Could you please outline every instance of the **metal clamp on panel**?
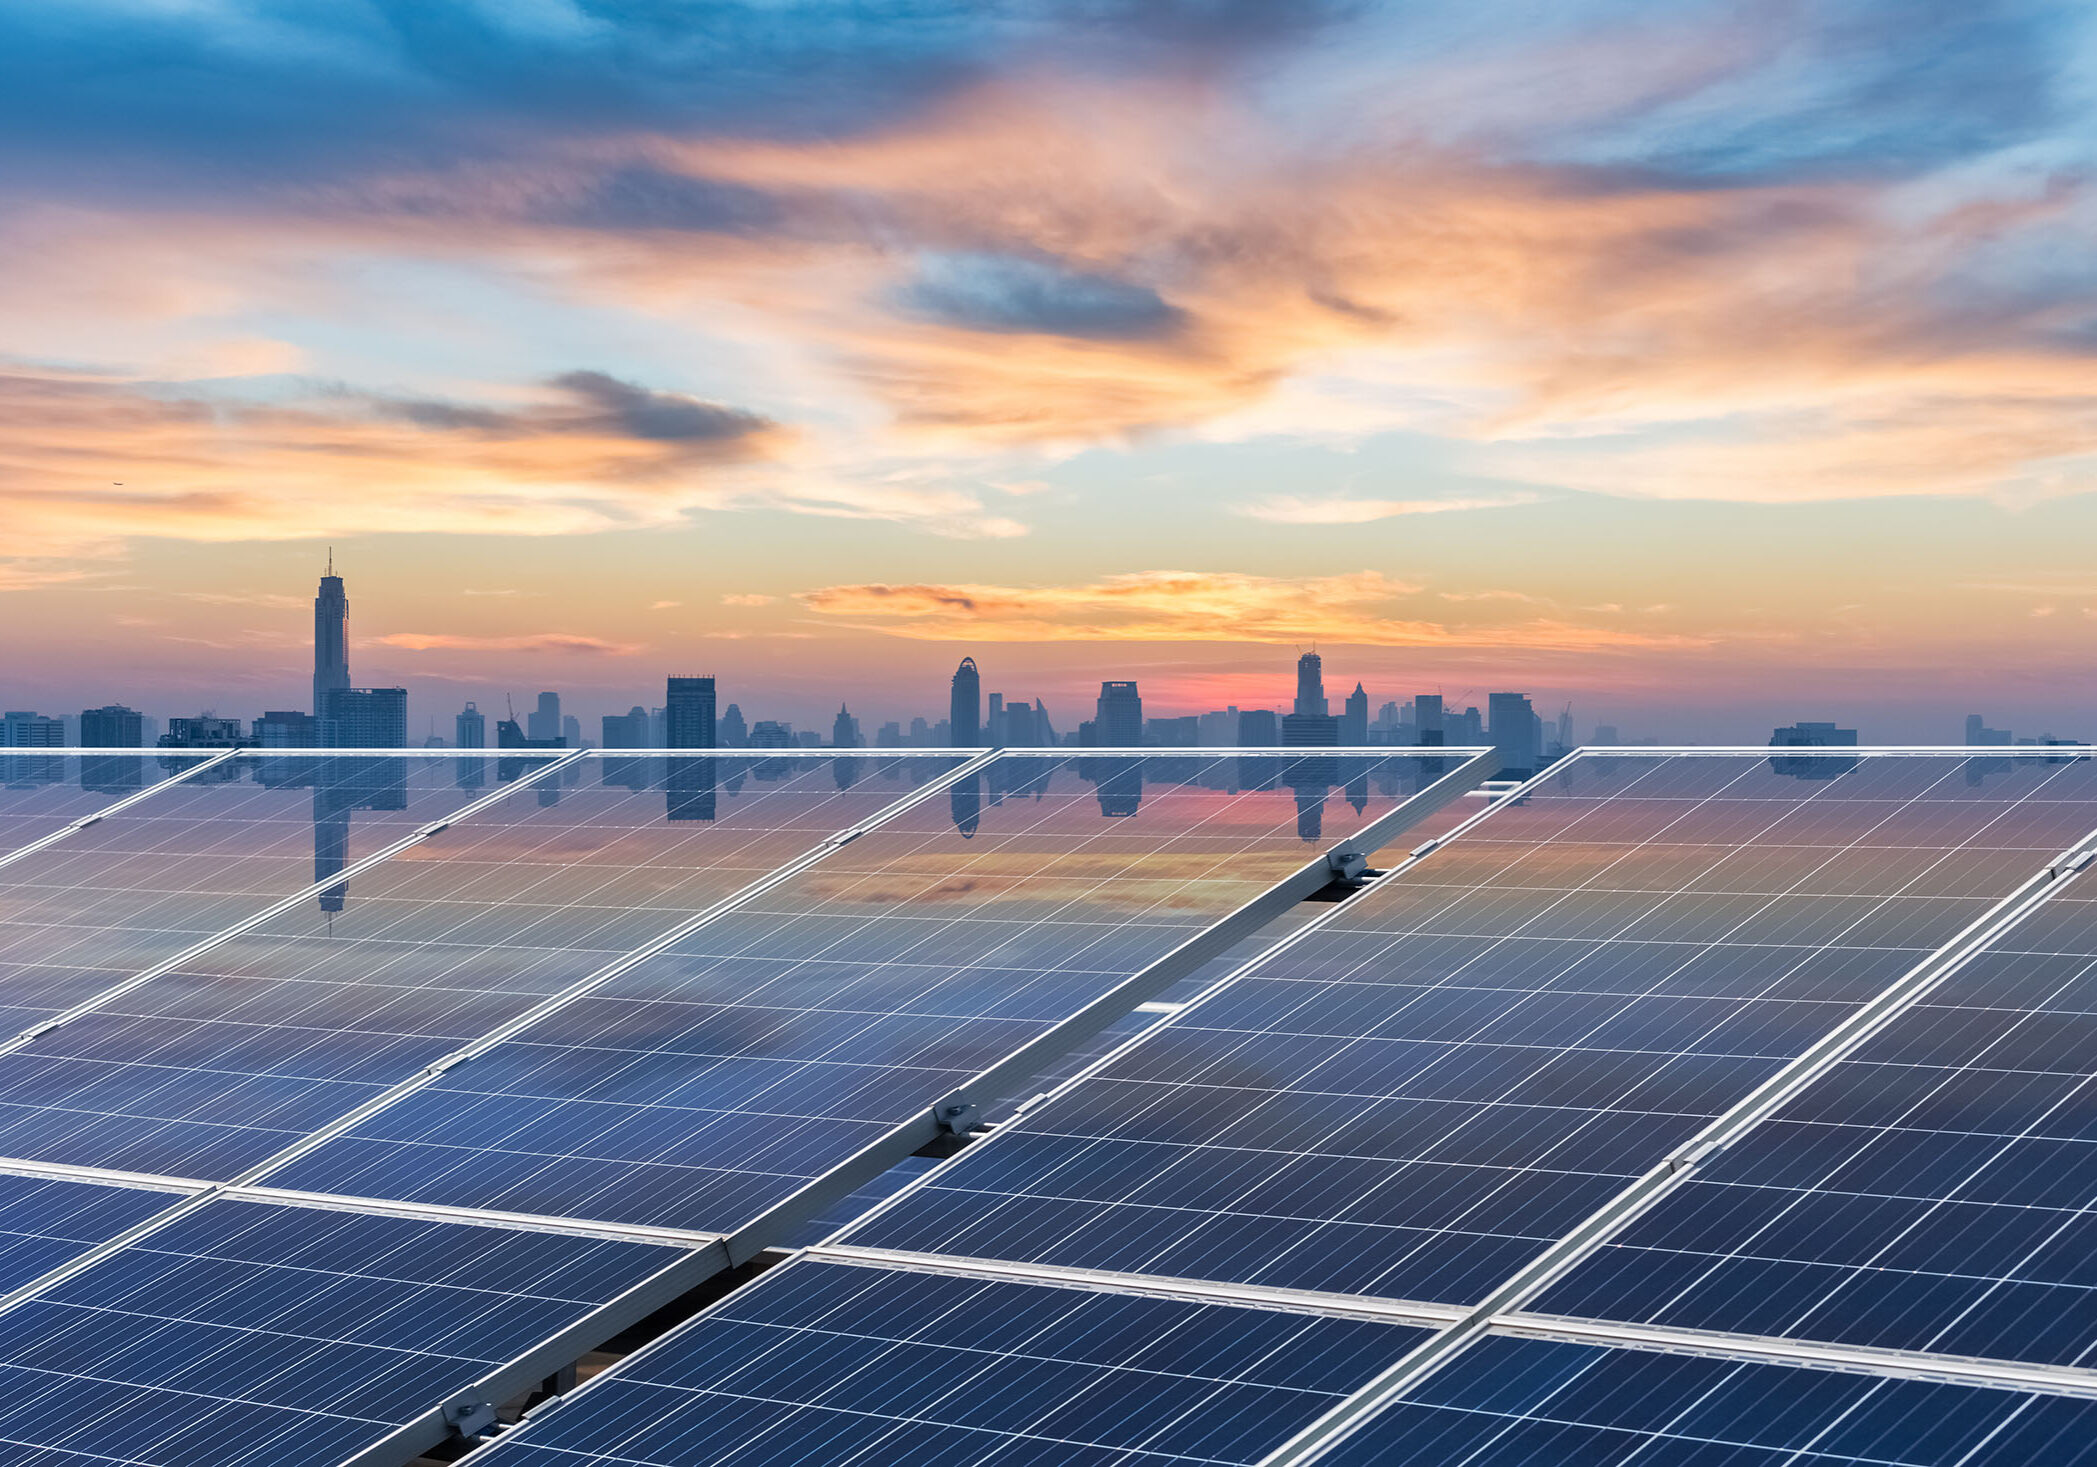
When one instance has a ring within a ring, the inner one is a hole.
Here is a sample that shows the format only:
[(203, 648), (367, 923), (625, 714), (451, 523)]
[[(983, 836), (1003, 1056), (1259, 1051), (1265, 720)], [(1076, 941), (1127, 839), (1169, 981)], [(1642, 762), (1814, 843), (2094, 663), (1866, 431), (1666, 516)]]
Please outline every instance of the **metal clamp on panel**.
[(957, 1136), (966, 1134), (981, 1123), (980, 1109), (976, 1104), (961, 1097), (954, 1097), (940, 1103), (932, 1108), (932, 1118), (943, 1133)]
[(104, 812), (98, 812), (78, 818), (65, 828), (71, 831), (83, 830), (104, 819)]
[(445, 1402), (441, 1409), (444, 1420), (453, 1432), (461, 1439), (471, 1441), (489, 1432), (499, 1425), (494, 1405), (476, 1393), (470, 1392)]
[(1720, 1148), (1717, 1141), (1706, 1141), (1667, 1158), (1666, 1165), (1670, 1172), (1680, 1172), (1699, 1166), (1702, 1161)]
[(1417, 859), (1425, 856), (1438, 848), (1442, 842), (1439, 837), (1435, 837), (1412, 849), (1409, 853), (1411, 857)]
[(2056, 879), (2079, 872), (2090, 866), (2093, 860), (2097, 860), (2097, 849), (2087, 849), (2067, 856), (2049, 866), (2048, 874)]
[(417, 837), (426, 838), (441, 833), (449, 828), (452, 822), (448, 819), (431, 822), (417, 829), (414, 833)]
[(1329, 878), (1326, 884), (1310, 894), (1305, 900), (1325, 902), (1342, 901), (1383, 873), (1368, 867), (1366, 854), (1351, 850), (1337, 850), (1327, 853), (1326, 862)]

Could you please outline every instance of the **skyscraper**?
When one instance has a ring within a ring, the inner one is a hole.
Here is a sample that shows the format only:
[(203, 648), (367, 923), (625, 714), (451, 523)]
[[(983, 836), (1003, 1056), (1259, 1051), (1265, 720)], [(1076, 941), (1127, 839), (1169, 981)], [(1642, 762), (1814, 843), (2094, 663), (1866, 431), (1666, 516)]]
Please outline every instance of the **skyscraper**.
[(123, 705), (110, 705), (100, 708), (84, 710), (80, 717), (80, 744), (85, 747), (140, 747), (144, 744), (143, 715)]
[(1359, 746), (1368, 743), (1369, 721), (1369, 697), (1359, 680), (1355, 689), (1345, 700), (1340, 721), (1338, 742), (1343, 745)]
[(972, 657), (964, 657), (952, 678), (950, 701), (950, 746), (965, 748), (980, 746), (982, 735), (980, 678), (977, 665)]
[(838, 748), (858, 748), (862, 743), (858, 720), (851, 715), (847, 707), (842, 704), (833, 722), (832, 746)]
[(1315, 651), (1300, 656), (1297, 667), (1297, 692), (1292, 712), (1300, 716), (1325, 716), (1329, 710), (1322, 683), (1322, 658)]
[(329, 689), (320, 713), (320, 746), (339, 748), (406, 748), (406, 693), (404, 688), (362, 689), (343, 687)]
[(543, 691), (538, 694), (536, 708), (528, 714), (526, 723), (527, 735), (531, 739), (548, 741), (563, 738), (561, 703), (558, 693)]
[[(720, 720), (718, 734), (718, 747), (747, 747), (749, 743), (749, 728), (738, 704), (730, 703)], [(666, 732), (664, 747), (669, 747)]]
[(1540, 768), (1540, 725), (1530, 700), (1522, 695), (1510, 692), (1489, 694), (1489, 734), (1501, 758), (1500, 778), (1527, 778)]
[(716, 691), (714, 677), (672, 676), (667, 679), (665, 730), (666, 747), (683, 749), (716, 747)]
[(1097, 746), (1105, 748), (1132, 748), (1141, 745), (1143, 732), (1142, 703), (1136, 681), (1103, 681), (1097, 704), (1095, 724)]
[(317, 719), (326, 715), (326, 695), (333, 690), (350, 688), (350, 677), (347, 652), (348, 605), (343, 580), (334, 574), (330, 549), (326, 572), (320, 581), (314, 604), (314, 663), (312, 712)]
[(455, 716), (455, 745), (460, 748), (481, 748), (486, 746), (486, 717), (478, 710), (475, 702), (469, 700), (462, 711)]

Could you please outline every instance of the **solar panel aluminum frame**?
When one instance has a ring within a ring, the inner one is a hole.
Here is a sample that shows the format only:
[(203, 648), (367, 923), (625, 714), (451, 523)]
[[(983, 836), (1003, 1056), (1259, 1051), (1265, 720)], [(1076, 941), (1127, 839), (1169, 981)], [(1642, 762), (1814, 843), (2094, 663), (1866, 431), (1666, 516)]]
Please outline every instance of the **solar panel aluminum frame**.
[[(2085, 872), (2097, 854), (2097, 830), (2082, 837), (1789, 1063), (1495, 1289), (1462, 1320), (1428, 1339), (1263, 1460), (1258, 1467), (1305, 1467), (1321, 1458), (1486, 1333), (1503, 1317), (1512, 1315), (1690, 1178), (1707, 1158), (1728, 1147), (2054, 897)], [(1962, 747), (1938, 752), (1969, 757), (1993, 757)]]
[[(0, 867), (4, 867), (42, 851), (109, 817), (143, 801), (174, 785), (180, 784), (244, 751), (237, 749), (228, 749), (202, 759), (186, 769), (125, 796), (98, 810), (74, 820), (56, 830), (10, 851), (0, 854)], [(100, 756), (107, 750), (46, 749), (40, 751), (39, 757), (63, 757), (75, 755)], [(144, 750), (131, 750), (130, 757), (145, 757)]]

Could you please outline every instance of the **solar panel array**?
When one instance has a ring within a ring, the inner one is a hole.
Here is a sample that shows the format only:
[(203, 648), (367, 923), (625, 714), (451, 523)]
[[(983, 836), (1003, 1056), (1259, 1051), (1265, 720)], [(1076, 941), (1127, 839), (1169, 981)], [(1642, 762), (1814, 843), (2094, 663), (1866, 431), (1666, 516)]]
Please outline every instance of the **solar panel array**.
[[(390, 1463), (495, 1424), (494, 1406), (843, 1199), (945, 1128), (960, 1128), (1144, 1000), (1199, 981), (1266, 922), (1332, 879), (1328, 850), (1365, 851), (1429, 817), (1489, 772), (1465, 750), (1437, 754), (666, 754), (535, 751), (483, 755), (292, 751), (47, 754), (9, 761), (0, 814), (0, 949), (17, 1033), (0, 1051), (0, 1464)], [(1320, 1373), (1255, 1329), (1233, 1355), (1306, 1419), (1357, 1382), (1339, 1359)]]
[(475, 1467), (887, 1464), (1390, 1463), (1545, 1464), (2007, 1464), (2097, 1461), (2097, 1324), (2088, 1240), (2097, 1200), (2096, 904), (2083, 873), (2097, 846), (2097, 762), (2080, 753), (1978, 757), (1948, 752), (1608, 752), (1563, 762), (842, 1229), (482, 1448)]

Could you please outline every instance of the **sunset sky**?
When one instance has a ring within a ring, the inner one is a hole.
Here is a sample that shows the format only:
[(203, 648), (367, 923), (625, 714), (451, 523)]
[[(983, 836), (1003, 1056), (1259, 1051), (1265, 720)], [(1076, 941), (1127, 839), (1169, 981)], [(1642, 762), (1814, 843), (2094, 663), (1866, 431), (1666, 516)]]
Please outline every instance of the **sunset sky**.
[(781, 0), (675, 5), (662, 0), (66, 0), (0, 10), (0, 610), (0, 703), (58, 713), (113, 699), (165, 714), (305, 705), (313, 586), (330, 543), (352, 594), (355, 680), (411, 687), (411, 723), (555, 687), (583, 714), (659, 701), (665, 672), (714, 672), (747, 713), (823, 724), (841, 696), (872, 726), (939, 711), (957, 658), (1074, 727), (1104, 676), (1138, 677), (1154, 714), (1286, 699), (1295, 648), (1318, 641), (1332, 682), (1386, 699), (1439, 689), (1460, 705), (1503, 687), (1663, 738), (1764, 739), (1774, 721), (1838, 717), (1875, 739), (1954, 739), (1969, 708), (2026, 733), (2097, 735), (2097, 12), (2071, 0), (1556, 0), (1536, 5), (1292, 0)]

